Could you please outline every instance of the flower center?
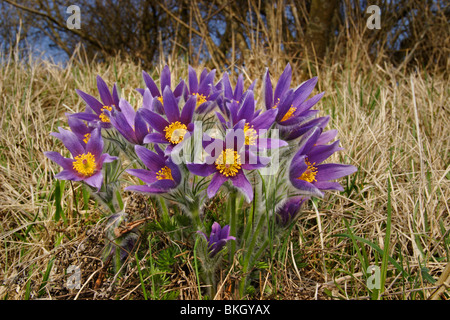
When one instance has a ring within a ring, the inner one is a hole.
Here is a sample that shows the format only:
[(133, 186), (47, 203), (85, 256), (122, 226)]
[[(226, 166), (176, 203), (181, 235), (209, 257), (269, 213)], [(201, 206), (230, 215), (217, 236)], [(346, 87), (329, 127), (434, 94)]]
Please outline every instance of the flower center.
[(158, 98), (157, 96), (157, 100), (161, 102), (162, 106), (163, 104), (163, 96), (159, 96)]
[(235, 176), (237, 173), (240, 168), (241, 170), (241, 163), (240, 156), (237, 152), (232, 149), (225, 149), (219, 156), (215, 161), (216, 167), (219, 172), (227, 177), (230, 176)]
[(184, 137), (187, 132), (187, 126), (183, 124), (178, 121), (176, 121), (165, 127), (164, 131), (166, 132), (165, 137), (167, 140), (174, 144), (177, 144), (183, 141)]
[(84, 136), (83, 142), (87, 144), (89, 140), (91, 137), (91, 133), (86, 133)]
[(244, 127), (245, 141), (245, 145), (255, 145), (255, 143), (257, 139), (258, 136), (256, 130), (252, 127), (254, 126), (250, 126), (249, 123), (246, 123)]
[(105, 114), (105, 110), (112, 111), (112, 107), (110, 106), (105, 106), (101, 109), (102, 112), (99, 116), (100, 120), (105, 123), (109, 123), (110, 121), (109, 117)]
[(77, 172), (86, 177), (93, 175), (96, 169), (96, 163), (94, 155), (93, 155), (89, 152), (87, 153), (81, 154), (77, 156), (74, 158), (73, 167)]
[(311, 183), (318, 180), (315, 178), (317, 174), (317, 168), (313, 165), (315, 165), (315, 162), (311, 164), (306, 158), (305, 161), (306, 165), (308, 166), (304, 173), (299, 177), (297, 179), (306, 181)]
[(169, 167), (166, 166), (162, 168), (156, 173), (156, 179), (161, 180), (166, 179), (173, 180), (173, 178), (171, 174), (171, 171)]
[(285, 121), (289, 119), (293, 116), (293, 114), (297, 109), (298, 108), (294, 107), (291, 106), (290, 108), (283, 117), (281, 121)]
[(197, 96), (196, 108), (197, 108), (202, 104), (207, 101), (207, 98), (202, 94), (197, 93), (193, 93), (192, 95)]

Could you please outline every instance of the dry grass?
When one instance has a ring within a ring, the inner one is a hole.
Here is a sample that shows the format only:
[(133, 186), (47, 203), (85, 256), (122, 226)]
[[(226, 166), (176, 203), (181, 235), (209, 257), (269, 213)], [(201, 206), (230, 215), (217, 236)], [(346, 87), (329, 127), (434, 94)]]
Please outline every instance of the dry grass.
[[(317, 92), (326, 91), (326, 95), (318, 105), (322, 115), (329, 114), (333, 117), (328, 128), (336, 128), (344, 150), (334, 160), (356, 165), (360, 169), (354, 182), (348, 180), (348, 192), (329, 195), (316, 208), (308, 206), (293, 230), (282, 257), (260, 273), (257, 298), (306, 299), (368, 299), (364, 268), (372, 264), (381, 265), (381, 256), (371, 245), (334, 235), (350, 233), (383, 247), (385, 239), (388, 199), (388, 182), (391, 186), (392, 221), (389, 254), (408, 271), (408, 277), (403, 277), (389, 264), (384, 297), (388, 299), (427, 299), (438, 286), (426, 276), (438, 280), (449, 260), (450, 237), (449, 182), (449, 138), (450, 118), (448, 81), (444, 75), (421, 72), (407, 74), (388, 65), (366, 65), (354, 63), (324, 67), (311, 66), (319, 78)], [(95, 77), (98, 73), (110, 84), (117, 81), (123, 90), (122, 95), (132, 102), (138, 101), (139, 95), (133, 88), (142, 87), (141, 68), (127, 61), (112, 60), (105, 64), (89, 63), (77, 52), (64, 68), (45, 61), (22, 62), (13, 52), (10, 57), (1, 57), (0, 74), (1, 124), (0, 147), (0, 237), (2, 244), (0, 251), (1, 298), (10, 299), (45, 298), (60, 299), (141, 299), (142, 294), (134, 256), (130, 257), (128, 268), (118, 284), (112, 285), (113, 275), (107, 273), (100, 258), (100, 251), (103, 244), (101, 210), (91, 202), (88, 210), (79, 202), (81, 191), (80, 185), (67, 183), (62, 198), (62, 206), (67, 222), (55, 221), (54, 184), (53, 176), (59, 169), (43, 156), (43, 150), (65, 151), (49, 134), (59, 126), (67, 126), (64, 113), (82, 110), (85, 106), (75, 92), (76, 87), (92, 94), (96, 92)], [(187, 247), (183, 265), (175, 265), (167, 290), (179, 290), (179, 299), (195, 299), (199, 298), (194, 268), (192, 248)], [(64, 286), (66, 268), (71, 264), (80, 265), (83, 271), (81, 290), (68, 290)], [(230, 272), (222, 274), (217, 299), (234, 298), (227, 286), (239, 277), (239, 267), (235, 265)], [(128, 209), (134, 219), (155, 215), (154, 209), (138, 210), (139, 201), (130, 197)], [(249, 79), (262, 78), (265, 66), (252, 60), (246, 74)], [(169, 63), (176, 79), (186, 76), (186, 65), (176, 59)], [(295, 68), (293, 83), (299, 83), (312, 75), (312, 71), (303, 72)], [(276, 78), (285, 65), (281, 61), (269, 67)], [(95, 288), (95, 281), (103, 274), (105, 280), (99, 288)], [(367, 257), (367, 263), (356, 254)], [(141, 268), (146, 268), (142, 257)]]

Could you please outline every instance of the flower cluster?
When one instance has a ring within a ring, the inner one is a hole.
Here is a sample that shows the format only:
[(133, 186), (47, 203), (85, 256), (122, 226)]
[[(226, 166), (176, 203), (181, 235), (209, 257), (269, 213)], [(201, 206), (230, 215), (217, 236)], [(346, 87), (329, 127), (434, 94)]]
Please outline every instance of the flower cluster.
[[(275, 216), (278, 224), (284, 227), (294, 220), (302, 206), (312, 197), (324, 197), (325, 192), (332, 190), (343, 191), (343, 187), (335, 180), (354, 173), (357, 169), (350, 165), (331, 163), (327, 161), (335, 152), (340, 151), (339, 140), (332, 142), (337, 134), (336, 130), (324, 131), (331, 117), (317, 117), (319, 110), (311, 109), (323, 98), (324, 92), (309, 97), (318, 81), (317, 77), (308, 80), (296, 87), (291, 88), (292, 70), (289, 63), (275, 84), (267, 69), (262, 81), (262, 93), (258, 100), (255, 81), (245, 90), (243, 75), (239, 75), (234, 89), (227, 72), (215, 83), (216, 69), (209, 72), (205, 69), (198, 75), (194, 68), (189, 65), (187, 81), (181, 80), (174, 86), (168, 65), (163, 68), (159, 80), (155, 81), (148, 73), (143, 72), (144, 88), (137, 89), (143, 104), (138, 107), (121, 97), (116, 84), (110, 89), (101, 77), (97, 75), (98, 99), (80, 90), (76, 91), (86, 104), (86, 111), (67, 115), (70, 131), (62, 128), (52, 135), (61, 140), (73, 157), (67, 158), (56, 152), (45, 152), (47, 157), (63, 168), (55, 178), (83, 182), (98, 192), (108, 187), (120, 185), (116, 179), (106, 181), (104, 164), (115, 162), (122, 163), (121, 154), (132, 161), (124, 170), (134, 182), (123, 190), (163, 196), (180, 204), (194, 219), (194, 227), (205, 230), (200, 218), (202, 205), (206, 200), (214, 197), (224, 185), (232, 193), (237, 192), (249, 203), (256, 199), (256, 185), (267, 182), (262, 177), (268, 173), (276, 181), (274, 188), (264, 187), (265, 193), (271, 192), (277, 200), (270, 209), (268, 204), (265, 209)], [(236, 227), (226, 225), (222, 228), (214, 221), (210, 238), (201, 232), (207, 242), (211, 257), (217, 254), (229, 240), (237, 240)], [(269, 167), (278, 168), (267, 173), (262, 171)], [(223, 216), (224, 222), (232, 224), (234, 216), (227, 221)], [(186, 161), (179, 161), (181, 152)]]

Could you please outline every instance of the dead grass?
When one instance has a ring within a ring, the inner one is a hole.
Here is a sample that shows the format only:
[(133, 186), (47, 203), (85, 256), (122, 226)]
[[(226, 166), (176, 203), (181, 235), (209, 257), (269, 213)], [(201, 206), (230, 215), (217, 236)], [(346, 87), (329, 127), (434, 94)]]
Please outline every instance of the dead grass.
[[(328, 127), (339, 130), (338, 136), (344, 149), (334, 160), (356, 165), (360, 169), (354, 182), (348, 180), (348, 193), (332, 194), (318, 204), (317, 212), (313, 206), (307, 208), (294, 228), (282, 257), (260, 273), (256, 298), (307, 299), (369, 299), (364, 275), (366, 264), (356, 254), (358, 250), (368, 258), (368, 264), (381, 265), (381, 255), (371, 246), (334, 235), (350, 233), (383, 247), (386, 230), (388, 183), (391, 183), (392, 218), (389, 254), (408, 271), (408, 277), (398, 276), (393, 265), (389, 264), (384, 297), (388, 299), (427, 299), (437, 287), (426, 275), (437, 281), (449, 261), (450, 229), (449, 140), (450, 117), (448, 81), (443, 74), (430, 74), (425, 71), (409, 74), (388, 65), (369, 65), (349, 59), (349, 63), (324, 67), (313, 65), (308, 69), (294, 69), (293, 83), (300, 83), (315, 73), (319, 76), (317, 92), (326, 91), (326, 95), (318, 105), (322, 115), (329, 114), (333, 117)], [(67, 184), (63, 194), (62, 206), (67, 222), (55, 221), (54, 186), (53, 176), (57, 170), (43, 154), (46, 150), (65, 151), (48, 133), (66, 125), (64, 113), (82, 110), (85, 106), (75, 92), (76, 87), (92, 94), (96, 92), (95, 77), (98, 73), (110, 84), (117, 82), (130, 102), (138, 102), (139, 96), (134, 88), (142, 87), (141, 68), (127, 61), (112, 60), (103, 64), (87, 62), (78, 51), (64, 68), (45, 61), (20, 62), (16, 53), (1, 57), (0, 80), (1, 118), (0, 153), (0, 273), (1, 277), (0, 296), (5, 299), (49, 298), (56, 299), (142, 299), (142, 294), (134, 256), (130, 257), (126, 273), (119, 283), (112, 283), (113, 276), (107, 272), (100, 258), (100, 251), (103, 244), (101, 210), (91, 202), (88, 210), (74, 201), (82, 192), (77, 184)], [(199, 299), (192, 249), (187, 247), (183, 264), (175, 266), (167, 290), (179, 290), (179, 299)], [(283, 70), (284, 63), (264, 64), (252, 59), (245, 73), (248, 79), (261, 79), (267, 65), (275, 77)], [(229, 273), (222, 274), (217, 299), (236, 298), (229, 286), (239, 279), (239, 268), (236, 263)], [(70, 290), (64, 287), (67, 267), (72, 264), (81, 265), (83, 284), (81, 290)], [(173, 59), (170, 64), (175, 80), (186, 75), (186, 65)], [(133, 199), (128, 199), (133, 220), (154, 214), (154, 210), (133, 210)], [(94, 282), (104, 279), (97, 289)], [(145, 268), (145, 262), (141, 259), (141, 268)]]

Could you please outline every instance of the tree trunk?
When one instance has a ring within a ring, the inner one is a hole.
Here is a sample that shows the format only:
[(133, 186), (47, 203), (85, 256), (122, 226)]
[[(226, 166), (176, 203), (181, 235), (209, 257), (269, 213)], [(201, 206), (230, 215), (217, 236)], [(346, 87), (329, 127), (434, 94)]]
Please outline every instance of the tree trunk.
[(320, 61), (325, 56), (330, 36), (333, 15), (338, 5), (338, 0), (312, 0), (309, 15), (309, 22), (307, 28), (307, 42), (306, 47), (308, 51), (307, 54), (310, 59), (314, 58), (314, 54)]

